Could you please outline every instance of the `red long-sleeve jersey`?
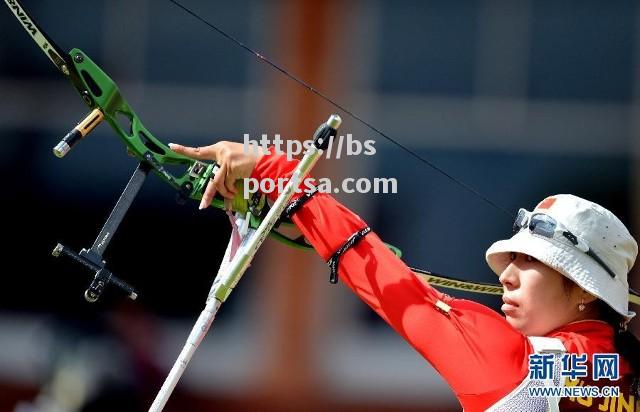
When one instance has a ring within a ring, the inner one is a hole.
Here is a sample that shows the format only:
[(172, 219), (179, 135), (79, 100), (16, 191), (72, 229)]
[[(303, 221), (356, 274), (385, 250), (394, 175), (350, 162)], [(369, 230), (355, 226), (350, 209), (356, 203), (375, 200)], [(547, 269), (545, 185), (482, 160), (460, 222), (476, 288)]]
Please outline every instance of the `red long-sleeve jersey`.
[[(395, 255), (385, 245), (375, 233), (371, 232), (344, 253), (340, 259), (338, 270), (340, 281), (346, 285), (381, 317), (431, 364), (448, 383), (466, 412), (483, 411), (510, 393), (529, 375), (529, 355), (534, 352), (530, 341), (495, 311), (483, 305), (467, 300), (453, 298), (436, 290), (421, 280)], [(325, 262), (354, 233), (368, 226), (363, 220), (328, 194), (317, 193), (293, 215), (292, 220)], [(594, 320), (571, 323), (550, 333), (548, 337), (560, 338), (569, 353), (587, 353), (589, 361), (593, 353), (615, 353), (612, 328), (604, 322)], [(618, 398), (563, 398), (560, 404), (561, 410), (625, 411), (634, 409), (636, 400), (628, 395), (630, 372), (628, 364), (621, 357), (620, 372), (626, 378), (613, 382), (576, 381), (568, 384), (600, 385), (621, 385), (622, 395)], [(250, 177), (260, 180), (267, 179), (289, 178), (298, 161), (288, 160), (282, 155), (270, 154), (262, 157)], [(439, 310), (435, 305), (440, 300), (452, 308), (447, 312)], [(267, 194), (273, 200), (278, 196), (277, 192)]]

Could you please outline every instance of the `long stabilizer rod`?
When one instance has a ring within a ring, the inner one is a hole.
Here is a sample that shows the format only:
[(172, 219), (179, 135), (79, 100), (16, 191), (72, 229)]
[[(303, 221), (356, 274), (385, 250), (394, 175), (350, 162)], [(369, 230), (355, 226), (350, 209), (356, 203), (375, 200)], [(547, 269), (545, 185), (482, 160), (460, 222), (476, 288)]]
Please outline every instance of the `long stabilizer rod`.
[(195, 324), (184, 346), (150, 408), (148, 412), (161, 412), (195, 352), (207, 333), (221, 305), (228, 297), (248, 267), (258, 249), (280, 217), (301, 183), (309, 173), (317, 161), (323, 150), (327, 148), (330, 139), (334, 137), (341, 122), (340, 116), (332, 115), (327, 122), (320, 126), (314, 135), (314, 144), (306, 151), (304, 156), (295, 169), (291, 178), (259, 226), (255, 231), (251, 230), (244, 236), (238, 249), (234, 256), (231, 250), (232, 239), (230, 241), (222, 263), (215, 279), (205, 307)]

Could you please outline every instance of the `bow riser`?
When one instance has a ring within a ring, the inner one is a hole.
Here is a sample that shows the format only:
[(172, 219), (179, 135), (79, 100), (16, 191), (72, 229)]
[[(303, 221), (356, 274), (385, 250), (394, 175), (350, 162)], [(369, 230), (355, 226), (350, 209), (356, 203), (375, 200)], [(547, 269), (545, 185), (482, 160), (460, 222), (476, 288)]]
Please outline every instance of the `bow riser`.
[[(73, 67), (73, 71), (78, 74), (79, 82), (72, 82), (85, 103), (90, 109), (99, 109), (108, 123), (126, 146), (129, 153), (141, 161), (149, 163), (157, 175), (170, 185), (181, 192), (182, 196), (200, 201), (202, 192), (213, 172), (215, 164), (206, 164), (175, 153), (148, 130), (126, 100), (113, 80), (92, 60), (78, 48), (72, 50), (69, 54)], [(184, 173), (177, 176), (168, 171), (165, 165), (184, 165)], [(214, 206), (223, 207), (222, 201), (215, 199)]]

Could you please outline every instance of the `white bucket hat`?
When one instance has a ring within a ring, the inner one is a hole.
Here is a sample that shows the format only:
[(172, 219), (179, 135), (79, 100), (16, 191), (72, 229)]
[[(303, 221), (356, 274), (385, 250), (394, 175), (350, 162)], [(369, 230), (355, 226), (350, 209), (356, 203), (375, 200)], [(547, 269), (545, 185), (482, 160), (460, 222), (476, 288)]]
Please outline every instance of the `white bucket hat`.
[(513, 228), (522, 228), (509, 239), (496, 242), (486, 251), (486, 260), (493, 271), (500, 275), (509, 259), (504, 259), (504, 254), (514, 252), (526, 254), (531, 256), (566, 276), (585, 290), (607, 303), (612, 308), (628, 320), (635, 316), (635, 312), (629, 311), (629, 287), (627, 277), (635, 261), (638, 251), (638, 245), (622, 222), (608, 210), (597, 204), (569, 194), (562, 194), (548, 197), (538, 204), (532, 213), (521, 209)]

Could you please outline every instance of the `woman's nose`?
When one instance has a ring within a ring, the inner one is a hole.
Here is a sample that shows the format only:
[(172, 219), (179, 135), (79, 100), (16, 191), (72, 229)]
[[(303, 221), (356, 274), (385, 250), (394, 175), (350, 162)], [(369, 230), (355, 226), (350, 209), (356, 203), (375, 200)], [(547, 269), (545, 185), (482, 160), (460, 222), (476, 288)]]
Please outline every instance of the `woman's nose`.
[(514, 262), (510, 262), (508, 266), (503, 270), (499, 277), (499, 281), (502, 285), (508, 289), (512, 289), (518, 287), (519, 282), (518, 281), (518, 276), (519, 270)]

